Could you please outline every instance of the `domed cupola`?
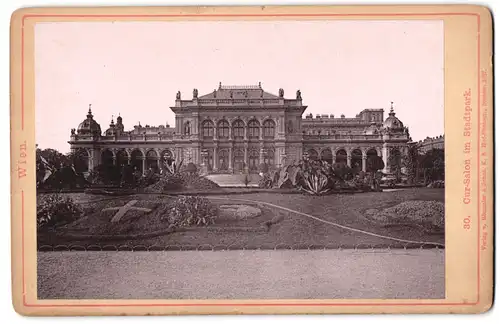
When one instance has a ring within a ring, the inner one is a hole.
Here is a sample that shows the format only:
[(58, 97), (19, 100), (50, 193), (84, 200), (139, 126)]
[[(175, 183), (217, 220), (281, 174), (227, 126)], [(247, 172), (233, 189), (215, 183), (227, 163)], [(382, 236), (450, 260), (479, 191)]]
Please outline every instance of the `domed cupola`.
[(93, 115), (91, 109), (91, 104), (89, 104), (89, 108), (88, 112), (87, 117), (82, 123), (80, 123), (77, 129), (77, 134), (80, 135), (92, 135), (97, 136), (101, 135), (101, 129), (99, 124), (93, 119)]
[(119, 113), (119, 117), (118, 115), (116, 125), (117, 133), (119, 134), (121, 134), (125, 131), (124, 130), (123, 120)]
[(402, 131), (404, 130), (404, 126), (402, 122), (396, 117), (395, 118), (395, 114), (393, 106), (393, 102), (391, 102), (391, 109), (389, 115), (385, 121), (384, 120), (383, 128), (389, 129), (395, 131)]
[(107, 136), (111, 136), (116, 134), (116, 127), (114, 121), (114, 117), (112, 116), (111, 122), (108, 129), (106, 130), (105, 135)]

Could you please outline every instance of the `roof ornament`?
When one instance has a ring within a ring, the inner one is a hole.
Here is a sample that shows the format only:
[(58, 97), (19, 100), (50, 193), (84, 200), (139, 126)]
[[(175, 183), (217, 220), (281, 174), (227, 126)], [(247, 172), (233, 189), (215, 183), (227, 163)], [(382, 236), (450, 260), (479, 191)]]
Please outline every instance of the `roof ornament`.
[(180, 100), (181, 98), (181, 93), (179, 90), (176, 95), (176, 100)]
[(284, 91), (281, 87), (279, 90), (279, 97), (282, 98), (284, 97)]
[(296, 99), (298, 100), (302, 100), (301, 93), (301, 91), (299, 90), (297, 90), (296, 95)]
[(391, 101), (391, 106), (389, 115), (392, 116), (394, 116), (395, 115), (394, 110), (393, 103), (395, 102)]
[(260, 89), (262, 89), (260, 80), (258, 84), (258, 85)]
[(219, 83), (219, 89), (223, 88), (222, 87), (222, 83), (220, 81)]
[(216, 89), (214, 89), (213, 92), (213, 97), (216, 98)]
[(198, 89), (194, 88), (196, 89), (193, 89), (193, 99), (197, 99), (198, 97)]
[(93, 117), (91, 109), (91, 105), (93, 104), (89, 104), (89, 108), (87, 116), (87, 118), (91, 119)]

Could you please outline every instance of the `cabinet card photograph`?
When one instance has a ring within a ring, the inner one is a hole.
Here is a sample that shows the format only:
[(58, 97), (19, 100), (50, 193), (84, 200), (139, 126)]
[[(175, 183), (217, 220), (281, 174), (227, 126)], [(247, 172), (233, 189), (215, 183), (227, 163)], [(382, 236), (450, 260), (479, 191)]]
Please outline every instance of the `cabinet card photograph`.
[(266, 314), (367, 313), (480, 313), (491, 308), (493, 285), (493, 219), (492, 28), (489, 10), (474, 6), (274, 6), (268, 7), (192, 7), (22, 8), (12, 16), (11, 76), (13, 300), (17, 312), (27, 315)]

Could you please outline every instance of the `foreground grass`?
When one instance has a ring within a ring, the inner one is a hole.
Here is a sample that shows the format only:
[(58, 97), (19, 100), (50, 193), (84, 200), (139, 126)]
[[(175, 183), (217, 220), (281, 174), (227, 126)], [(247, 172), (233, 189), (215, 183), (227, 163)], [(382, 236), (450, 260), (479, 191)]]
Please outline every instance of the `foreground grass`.
[[(216, 248), (245, 248), (250, 249), (323, 247), (328, 248), (367, 246), (395, 246), (398, 242), (338, 228), (297, 214), (266, 206), (260, 206), (263, 212), (262, 216), (254, 219), (238, 221), (232, 220), (220, 220), (210, 229), (201, 228), (187, 231), (180, 231), (148, 238), (109, 240), (102, 240), (97, 237), (86, 239), (70, 239), (41, 234), (38, 239), (39, 245), (48, 244), (82, 245), (97, 244), (128, 245), (133, 246), (142, 245), (147, 247), (152, 246), (186, 249), (194, 249), (202, 246)], [(376, 193), (363, 193), (348, 195), (333, 195), (313, 197), (304, 195), (272, 193), (253, 193), (225, 196), (212, 196), (225, 199), (212, 201), (217, 204), (228, 203), (238, 204), (237, 198), (269, 203), (284, 207), (342, 225), (382, 235), (408, 240), (444, 243), (444, 234), (430, 234), (417, 227), (400, 226), (392, 227), (385, 227), (380, 224), (375, 224), (364, 216), (364, 211), (368, 209), (387, 208), (409, 200), (425, 200), (444, 201), (444, 189), (414, 188), (399, 191)], [(130, 217), (121, 224), (109, 225), (109, 219), (98, 213), (79, 223), (88, 233), (103, 234), (144, 232), (161, 229), (162, 224), (152, 217), (144, 216)], [(122, 206), (133, 197), (122, 197), (106, 202), (106, 206)], [(139, 195), (134, 199), (153, 200), (170, 199), (162, 196), (146, 195)], [(78, 202), (85, 203), (86, 197), (80, 195)], [(273, 222), (272, 226), (262, 227), (266, 222)], [(105, 202), (98, 202), (97, 208), (102, 208)]]

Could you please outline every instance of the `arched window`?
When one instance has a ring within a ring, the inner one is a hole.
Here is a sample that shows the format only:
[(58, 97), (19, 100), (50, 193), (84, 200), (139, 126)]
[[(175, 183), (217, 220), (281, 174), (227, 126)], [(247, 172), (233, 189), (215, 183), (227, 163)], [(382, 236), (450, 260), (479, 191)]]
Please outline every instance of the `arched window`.
[(318, 158), (318, 152), (314, 149), (309, 149), (307, 152), (307, 157), (311, 160), (318, 160), (319, 156)]
[(327, 148), (328, 149), (323, 149), (321, 152), (320, 157), (322, 161), (326, 161), (327, 163), (332, 164), (333, 160), (333, 155), (331, 150)]
[(234, 138), (243, 138), (244, 136), (244, 125), (243, 121), (239, 120), (236, 120), (233, 124), (233, 134)]
[(128, 153), (124, 150), (119, 150), (116, 154), (116, 164), (119, 166), (123, 166), (128, 164)]
[(140, 171), (142, 174), (143, 172), (143, 162), (142, 164), (143, 157), (143, 153), (138, 149), (136, 149), (132, 151), (131, 156), (131, 164), (135, 172), (136, 171)]
[(219, 153), (219, 159), (218, 164), (219, 170), (228, 170), (229, 159), (229, 155), (227, 150), (220, 150)]
[(260, 125), (258, 121), (256, 120), (252, 120), (248, 123), (248, 127), (249, 135), (248, 133), (249, 138), (259, 138), (260, 129)]
[(223, 120), (218, 123), (218, 137), (221, 138), (228, 138), (229, 136), (229, 123), (225, 120)]
[(266, 138), (274, 138), (275, 136), (275, 125), (274, 121), (270, 120), (266, 120), (263, 124), (264, 128), (264, 132), (263, 136)]
[(154, 150), (149, 150), (146, 154), (146, 168), (156, 173), (160, 172), (159, 171), (158, 164), (158, 160), (159, 158), (157, 152)]
[(234, 170), (237, 171), (241, 171), (243, 170), (245, 165), (244, 156), (244, 152), (241, 150), (238, 149), (234, 151), (234, 162), (233, 160)]
[(249, 154), (249, 169), (251, 172), (255, 172), (258, 170), (259, 164), (259, 152), (255, 149), (253, 149), (248, 152)]
[(202, 133), (204, 138), (213, 138), (214, 132), (214, 126), (212, 121), (206, 120), (208, 121), (204, 121), (202, 125)]
[(274, 166), (275, 162), (275, 153), (273, 149), (266, 149), (266, 150), (264, 154), (264, 163), (269, 166)]
[(336, 163), (342, 163), (346, 165), (347, 165), (347, 152), (343, 149), (339, 149), (336, 153), (336, 159), (335, 157)]

